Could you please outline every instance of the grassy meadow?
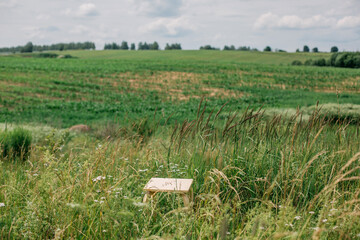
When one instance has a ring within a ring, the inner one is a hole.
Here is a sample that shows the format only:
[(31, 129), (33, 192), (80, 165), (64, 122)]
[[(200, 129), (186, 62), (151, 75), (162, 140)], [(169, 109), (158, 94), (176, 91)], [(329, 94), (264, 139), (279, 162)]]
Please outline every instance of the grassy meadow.
[[(331, 57), (329, 53), (277, 53), (222, 51), (66, 51), (76, 58), (62, 59), (35, 58), (30, 55), (16, 55), (0, 56), (0, 221), (0, 239), (349, 239), (360, 238), (360, 166), (360, 70), (309, 66), (291, 66), (292, 61)], [(146, 204), (142, 203), (143, 187), (151, 177), (193, 178), (194, 202), (186, 209), (179, 195), (162, 193)], [(20, 130), (32, 135), (29, 154), (5, 154), (4, 148), (13, 130), (15, 139)], [(69, 127), (76, 124), (88, 124), (92, 129), (85, 133), (69, 131)]]

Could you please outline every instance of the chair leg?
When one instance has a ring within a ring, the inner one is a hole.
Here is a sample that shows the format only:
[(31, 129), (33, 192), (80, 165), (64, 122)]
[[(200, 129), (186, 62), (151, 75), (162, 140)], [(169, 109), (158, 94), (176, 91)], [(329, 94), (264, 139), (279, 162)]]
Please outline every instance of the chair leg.
[(143, 199), (143, 203), (145, 203), (150, 199), (148, 198), (153, 198), (156, 193), (157, 192), (146, 192)]
[(182, 196), (184, 204), (185, 207), (189, 207), (190, 203), (189, 198), (187, 194), (182, 194)]
[(148, 192), (146, 192), (143, 199), (143, 203), (146, 203), (149, 197), (149, 196)]

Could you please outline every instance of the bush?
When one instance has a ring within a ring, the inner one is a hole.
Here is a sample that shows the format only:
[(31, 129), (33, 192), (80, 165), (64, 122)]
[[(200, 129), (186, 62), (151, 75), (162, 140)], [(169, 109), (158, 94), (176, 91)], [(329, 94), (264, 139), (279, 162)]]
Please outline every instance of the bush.
[(331, 55), (330, 62), (331, 66), (339, 67), (352, 68), (360, 68), (360, 52), (345, 52), (343, 53), (335, 53)]
[(318, 66), (326, 66), (326, 60), (323, 58), (319, 59), (313, 61), (313, 65)]
[(297, 66), (303, 65), (302, 64), (302, 62), (298, 60), (294, 60), (292, 63), (292, 65)]
[(19, 157), (23, 161), (29, 152), (31, 145), (32, 137), (30, 131), (26, 130), (22, 128), (15, 128), (15, 129), (9, 132), (10, 131), (5, 131), (1, 133), (0, 134), (0, 146), (1, 154), (3, 158), (10, 157), (15, 157), (13, 158)]
[(34, 57), (43, 58), (54, 58), (58, 57), (58, 54), (52, 53), (40, 53), (35, 55), (34, 53)]
[(307, 59), (304, 63), (304, 65), (308, 66), (313, 65), (313, 60), (311, 59)]

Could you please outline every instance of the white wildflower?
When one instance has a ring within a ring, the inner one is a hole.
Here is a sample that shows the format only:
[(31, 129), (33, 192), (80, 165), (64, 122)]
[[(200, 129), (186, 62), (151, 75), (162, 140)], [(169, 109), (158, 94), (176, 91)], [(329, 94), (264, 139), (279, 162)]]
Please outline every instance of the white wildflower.
[(94, 200), (95, 203), (96, 201), (96, 203), (100, 201), (96, 200)]
[(329, 220), (326, 219), (323, 219), (322, 222), (325, 223)]
[(146, 206), (146, 203), (138, 202), (133, 202), (133, 205), (138, 207), (142, 207)]
[(331, 209), (330, 208), (330, 212), (337, 211), (337, 209), (333, 209), (335, 208)]
[(294, 219), (296, 220), (300, 220), (301, 218), (301, 216), (295, 216)]
[(148, 169), (139, 169), (139, 172), (144, 172), (148, 171)]
[(315, 212), (314, 211), (310, 211), (309, 214), (314, 214)]
[(105, 233), (108, 231), (106, 230), (101, 231)]
[(35, 173), (34, 175), (33, 173), (33, 176), (37, 176), (39, 175)]
[(285, 224), (285, 226), (289, 226), (289, 227), (293, 228), (293, 224), (289, 223), (290, 224)]
[(91, 180), (94, 182), (106, 179), (106, 177), (104, 176), (99, 176), (93, 179)]
[(5, 204), (4, 203), (0, 203), (0, 207), (5, 207)]
[(338, 226), (334, 226), (333, 229), (334, 230), (338, 228)]
[(82, 206), (80, 204), (76, 203), (67, 203), (66, 205), (71, 208), (75, 208), (73, 209), (77, 208), (80, 208)]
[(101, 197), (101, 200), (107, 199), (105, 197)]
[(103, 201), (98, 202), (101, 204), (105, 202)]

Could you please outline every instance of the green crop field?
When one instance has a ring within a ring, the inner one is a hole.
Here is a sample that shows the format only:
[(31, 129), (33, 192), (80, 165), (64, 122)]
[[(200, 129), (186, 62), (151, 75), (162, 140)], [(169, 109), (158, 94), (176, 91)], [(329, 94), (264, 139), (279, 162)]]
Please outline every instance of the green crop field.
[[(360, 236), (360, 167), (360, 69), (305, 66), (291, 66), (294, 60), (329, 58), (330, 53), (278, 53), (226, 51), (65, 51), (74, 58), (39, 58), (32, 54), (0, 55), (0, 239), (353, 239)], [(144, 185), (152, 177), (193, 178), (194, 200), (189, 208), (185, 208), (181, 198), (177, 194), (159, 193), (149, 203), (141, 203)], [(92, 129), (85, 132), (69, 131), (69, 127), (77, 124), (86, 124)]]
[[(254, 108), (294, 108), (326, 103), (345, 103), (360, 104), (359, 70), (289, 66), (294, 59), (317, 58), (317, 54), (308, 54), (201, 51), (75, 51), (70, 53), (78, 59), (47, 59), (9, 56), (0, 58), (0, 122), (40, 122), (58, 127), (66, 127), (78, 123), (90, 123), (108, 121), (121, 121), (125, 118), (134, 119), (151, 116), (157, 108), (165, 117), (174, 114), (174, 119), (183, 120), (192, 116), (202, 96), (206, 97), (210, 108), (223, 105), (226, 101), (231, 110), (243, 110), (250, 106)], [(323, 57), (327, 54), (319, 54)]]

